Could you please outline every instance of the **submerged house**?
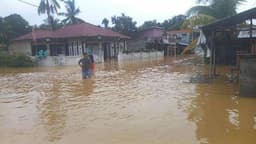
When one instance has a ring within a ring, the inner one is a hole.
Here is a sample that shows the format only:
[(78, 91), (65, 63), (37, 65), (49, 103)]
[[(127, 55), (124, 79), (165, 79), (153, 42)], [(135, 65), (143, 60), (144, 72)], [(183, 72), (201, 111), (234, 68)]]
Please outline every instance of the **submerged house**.
[[(170, 53), (170, 54), (174, 53), (179, 54), (191, 43), (191, 33), (192, 31), (187, 29), (183, 29), (181, 30), (175, 30), (167, 31), (166, 34), (166, 38), (170, 44), (169, 51), (172, 51), (168, 53)], [(174, 51), (176, 52), (173, 52)]]
[(191, 42), (191, 32), (193, 31), (185, 29), (184, 29), (182, 30), (175, 30), (167, 31), (167, 38), (170, 43), (174, 43), (174, 42), (182, 44), (187, 45)]
[(78, 59), (81, 58), (82, 53), (90, 51), (94, 56), (96, 62), (103, 62), (107, 59), (118, 58), (119, 53), (127, 49), (127, 41), (129, 37), (113, 31), (106, 29), (87, 23), (69, 25), (55, 31), (39, 30), (35, 30), (29, 33), (14, 39), (9, 47), (9, 52), (14, 54), (19, 53), (25, 54), (33, 57), (37, 57), (40, 52), (44, 52), (44, 57), (39, 59), (39, 64), (44, 66), (65, 65), (72, 65), (77, 64)]
[(144, 40), (148, 42), (154, 42), (155, 40), (159, 40), (158, 41), (162, 39), (164, 33), (164, 29), (162, 27), (158, 27), (154, 26), (156, 27), (152, 27), (145, 29), (144, 29), (140, 31), (138, 36), (136, 37), (139, 39)]
[(256, 34), (255, 36), (256, 28), (256, 22), (255, 24), (256, 16), (256, 8), (251, 9), (233, 16), (222, 19), (209, 24), (202, 27), (202, 31), (206, 38), (206, 43), (210, 51), (210, 64), (209, 75), (212, 79), (216, 74), (216, 64), (220, 64), (233, 65), (233, 67), (230, 67), (232, 72), (236, 70), (240, 85), (240, 95), (245, 96), (256, 96)]
[(163, 40), (164, 30), (163, 28), (154, 26), (155, 27), (152, 27), (140, 30), (137, 35), (132, 39), (128, 41), (128, 49), (134, 51), (140, 51), (148, 49), (156, 49), (160, 46), (158, 46), (161, 42)]

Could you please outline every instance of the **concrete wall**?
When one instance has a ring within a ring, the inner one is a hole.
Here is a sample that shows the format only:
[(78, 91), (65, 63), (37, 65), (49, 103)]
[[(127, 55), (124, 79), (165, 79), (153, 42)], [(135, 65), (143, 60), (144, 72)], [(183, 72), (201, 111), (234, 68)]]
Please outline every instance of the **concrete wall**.
[[(61, 55), (57, 56), (49, 56), (45, 58), (38, 60), (38, 65), (41, 66), (64, 66), (77, 65), (79, 60), (83, 57), (81, 56), (68, 56)], [(99, 57), (98, 55), (94, 55), (95, 62), (97, 63), (104, 62), (104, 59)]]
[(245, 97), (255, 97), (256, 99), (256, 56), (252, 56), (254, 57), (247, 57), (241, 58), (240, 65), (240, 81), (239, 79), (240, 87), (240, 96)]
[(119, 61), (123, 61), (130, 60), (128, 61), (145, 60), (152, 59), (161, 58), (165, 55), (164, 54), (163, 52), (138, 52), (140, 53), (136, 53), (122, 54), (124, 53), (120, 54), (119, 53), (118, 60)]
[(9, 45), (9, 52), (12, 54), (21, 54), (32, 55), (31, 46), (31, 45), (30, 41), (16, 41), (18, 42), (14, 42)]

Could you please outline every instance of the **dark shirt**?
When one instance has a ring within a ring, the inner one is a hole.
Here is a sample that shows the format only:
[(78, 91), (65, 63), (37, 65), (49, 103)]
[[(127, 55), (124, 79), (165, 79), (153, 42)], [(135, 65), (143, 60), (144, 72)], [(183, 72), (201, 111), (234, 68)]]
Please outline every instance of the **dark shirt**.
[(90, 58), (92, 63), (94, 63), (94, 56), (93, 55), (89, 55)]
[(79, 60), (78, 64), (81, 65), (82, 69), (82, 71), (88, 71), (90, 69), (92, 62), (90, 58), (86, 57), (87, 58), (83, 58)]

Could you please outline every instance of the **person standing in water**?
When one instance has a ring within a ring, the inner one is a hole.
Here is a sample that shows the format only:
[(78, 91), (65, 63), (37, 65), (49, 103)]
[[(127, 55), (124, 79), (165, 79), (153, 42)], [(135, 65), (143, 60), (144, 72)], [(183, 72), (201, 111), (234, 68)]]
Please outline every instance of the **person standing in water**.
[(95, 70), (95, 65), (94, 56), (91, 54), (89, 54), (89, 58), (90, 58), (92, 63), (91, 66), (91, 73), (94, 74)]
[(79, 60), (78, 64), (82, 69), (82, 77), (83, 79), (90, 78), (91, 76), (91, 68), (92, 62), (88, 55), (85, 53), (83, 54), (83, 58)]

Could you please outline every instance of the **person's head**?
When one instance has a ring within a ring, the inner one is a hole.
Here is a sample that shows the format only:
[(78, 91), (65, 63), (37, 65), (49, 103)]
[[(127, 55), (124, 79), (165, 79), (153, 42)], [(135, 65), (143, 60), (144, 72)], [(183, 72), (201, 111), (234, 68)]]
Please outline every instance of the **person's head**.
[(84, 58), (87, 57), (87, 53), (83, 53), (83, 56)]
[(91, 49), (87, 49), (86, 52), (88, 55), (91, 55), (92, 53)]

